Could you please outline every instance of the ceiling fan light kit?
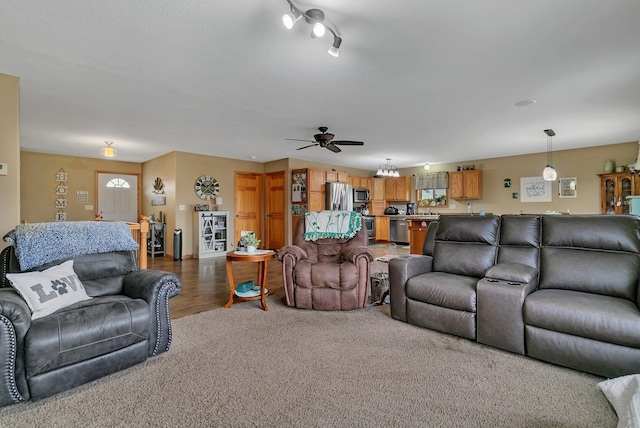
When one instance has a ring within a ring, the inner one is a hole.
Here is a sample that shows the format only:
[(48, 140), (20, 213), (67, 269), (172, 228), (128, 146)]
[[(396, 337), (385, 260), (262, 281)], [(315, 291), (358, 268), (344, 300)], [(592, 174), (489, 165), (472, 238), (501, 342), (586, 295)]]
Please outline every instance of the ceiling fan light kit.
[(304, 17), (306, 22), (312, 26), (311, 33), (311, 38), (320, 38), (324, 36), (327, 30), (332, 33), (334, 40), (332, 45), (327, 52), (334, 57), (339, 57), (339, 50), (342, 40), (342, 38), (331, 28), (324, 24), (324, 13), (322, 10), (314, 8), (310, 9), (305, 12), (301, 10), (293, 4), (291, 0), (287, 0), (290, 6), (290, 12), (283, 15), (282, 20), (286, 29), (292, 29), (300, 18), (300, 17)]

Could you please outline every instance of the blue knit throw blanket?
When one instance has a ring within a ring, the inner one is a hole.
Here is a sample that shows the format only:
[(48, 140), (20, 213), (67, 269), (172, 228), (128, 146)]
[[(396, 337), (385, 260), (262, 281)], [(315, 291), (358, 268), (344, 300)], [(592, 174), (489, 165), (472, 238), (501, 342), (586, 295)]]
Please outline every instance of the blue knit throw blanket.
[(332, 211), (327, 210), (323, 211), (313, 211), (305, 214), (305, 228), (304, 239), (308, 241), (315, 241), (318, 239), (330, 238), (351, 239), (360, 230), (362, 223), (362, 218), (359, 213), (351, 211)]
[(54, 261), (84, 254), (103, 253), (114, 251), (133, 251), (139, 248), (138, 243), (132, 238), (130, 229), (127, 223), (118, 222), (78, 221), (76, 222), (58, 222), (21, 224), (4, 236), (4, 240), (14, 246), (21, 270), (27, 270)]

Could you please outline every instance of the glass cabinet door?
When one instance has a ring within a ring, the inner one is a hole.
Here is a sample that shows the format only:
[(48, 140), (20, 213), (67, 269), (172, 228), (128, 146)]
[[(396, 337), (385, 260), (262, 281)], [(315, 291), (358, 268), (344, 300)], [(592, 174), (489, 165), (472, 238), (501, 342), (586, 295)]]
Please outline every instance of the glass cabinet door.
[(626, 197), (632, 195), (632, 184), (630, 178), (621, 178), (620, 181), (621, 188), (619, 193), (619, 197), (618, 204), (619, 212), (625, 214), (629, 214), (630, 210), (630, 202)]

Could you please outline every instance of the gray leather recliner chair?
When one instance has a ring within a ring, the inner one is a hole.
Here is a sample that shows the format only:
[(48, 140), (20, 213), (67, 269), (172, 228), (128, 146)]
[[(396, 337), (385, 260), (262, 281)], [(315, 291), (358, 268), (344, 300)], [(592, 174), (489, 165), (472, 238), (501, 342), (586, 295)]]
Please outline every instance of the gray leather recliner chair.
[[(32, 320), (30, 309), (25, 301), (9, 284), (5, 274), (21, 272), (13, 247), (6, 247), (0, 255), (0, 370), (3, 380), (0, 384), (0, 407), (32, 399), (37, 400), (83, 384), (139, 363), (151, 356), (167, 351), (172, 343), (168, 299), (180, 293), (181, 281), (175, 274), (154, 270), (138, 270), (135, 251), (128, 251), (81, 255), (74, 257), (74, 270), (91, 299), (79, 302), (46, 316)], [(69, 259), (64, 259), (30, 269), (40, 271)]]

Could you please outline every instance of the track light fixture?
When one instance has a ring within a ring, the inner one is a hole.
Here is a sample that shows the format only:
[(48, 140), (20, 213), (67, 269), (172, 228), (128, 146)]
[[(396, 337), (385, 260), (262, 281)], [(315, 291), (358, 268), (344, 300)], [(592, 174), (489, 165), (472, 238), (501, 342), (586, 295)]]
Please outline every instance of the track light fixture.
[(334, 40), (332, 45), (327, 52), (334, 57), (339, 57), (339, 50), (342, 40), (333, 29), (324, 24), (324, 12), (319, 9), (310, 9), (305, 12), (301, 10), (293, 4), (291, 0), (287, 0), (290, 6), (290, 12), (283, 15), (283, 24), (288, 29), (292, 29), (300, 18), (300, 17), (304, 17), (306, 22), (312, 26), (311, 33), (311, 38), (320, 38), (324, 36), (327, 30), (332, 33)]
[(543, 130), (547, 136), (547, 164), (543, 171), (543, 179), (546, 181), (555, 181), (557, 178), (557, 173), (552, 164), (552, 137), (556, 135), (552, 129)]

